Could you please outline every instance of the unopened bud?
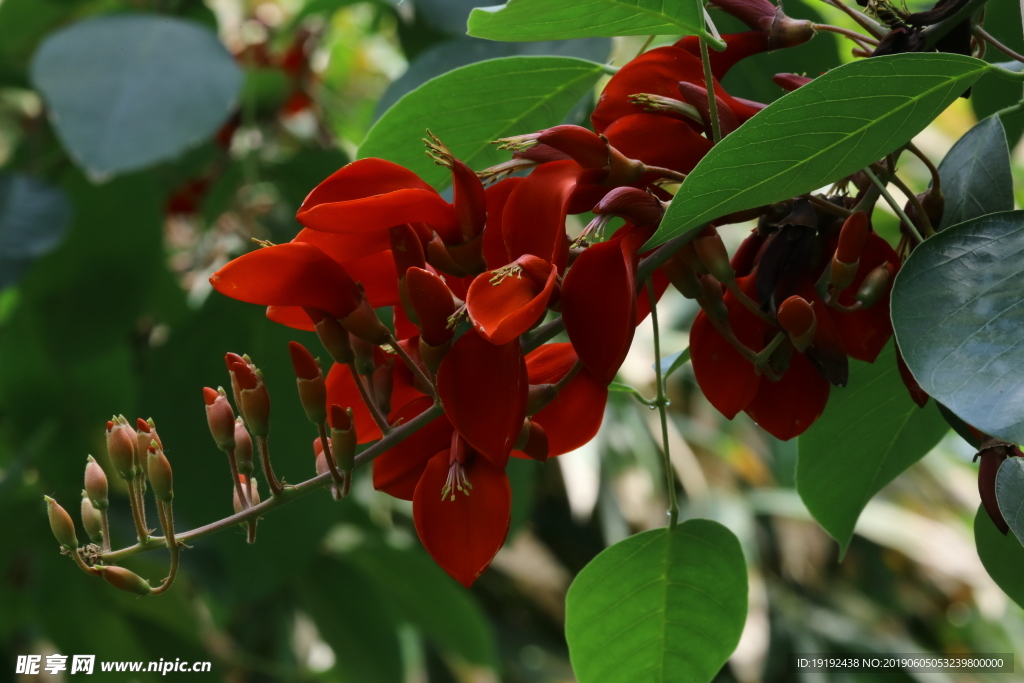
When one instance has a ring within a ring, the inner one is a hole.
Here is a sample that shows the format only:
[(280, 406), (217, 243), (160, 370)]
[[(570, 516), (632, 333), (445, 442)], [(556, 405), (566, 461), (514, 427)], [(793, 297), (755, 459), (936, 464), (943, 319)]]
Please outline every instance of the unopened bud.
[(157, 433), (154, 420), (150, 418), (146, 420), (137, 417), (136, 426), (137, 445), (136, 449), (137, 461), (136, 465), (140, 472), (143, 470), (147, 450), (152, 441), (156, 441), (161, 449), (162, 447), (162, 441)]
[[(253, 477), (249, 477), (249, 491), (253, 506), (257, 505), (260, 501), (260, 499), (257, 488), (257, 480)], [(233, 508), (236, 514), (241, 513), (244, 509), (241, 502), (238, 497), (238, 491), (237, 487), (233, 487)], [(245, 486), (245, 476), (239, 475), (243, 490)]]
[(101, 512), (94, 507), (87, 493), (83, 491), (81, 506), (81, 516), (84, 527), (91, 541), (100, 545), (103, 541), (103, 531), (102, 516)]
[(360, 375), (367, 376), (371, 376), (376, 368), (375, 353), (375, 347), (365, 340), (355, 336), (350, 337), (355, 358), (354, 362), (356, 371)]
[(780, 326), (787, 332), (794, 347), (797, 351), (803, 352), (812, 344), (816, 327), (816, 317), (812, 305), (802, 297), (793, 295), (786, 299), (778, 308), (777, 317)]
[(661, 268), (669, 279), (670, 283), (685, 297), (689, 299), (699, 299), (703, 293), (704, 289), (697, 275), (678, 254), (674, 254)]
[(855, 263), (859, 260), (870, 230), (870, 223), (867, 214), (861, 210), (849, 216), (845, 221), (840, 231), (837, 248), (835, 255), (842, 263)]
[(232, 387), (234, 402), (236, 406), (241, 406), (241, 397), (240, 393), (241, 389), (238, 380), (234, 367), (239, 364), (248, 366), (246, 359), (234, 353), (229, 352), (225, 354), (225, 362), (229, 373), (231, 386)]
[(353, 470), (357, 443), (357, 437), (352, 408), (343, 409), (338, 405), (332, 405), (330, 413), (332, 453), (339, 468), (343, 472), (349, 473)]
[(123, 416), (116, 416), (107, 422), (106, 443), (111, 462), (119, 476), (127, 480), (131, 480), (137, 475), (136, 462), (137, 436)]
[(147, 473), (154, 492), (154, 496), (160, 501), (167, 503), (171, 502), (173, 498), (173, 477), (171, 467), (162, 449), (158, 448), (154, 441), (148, 449)]
[(896, 267), (887, 262), (870, 271), (858, 289), (855, 298), (863, 308), (869, 308), (879, 301), (882, 297), (887, 296), (891, 285), (891, 279)]
[(243, 419), (251, 433), (256, 436), (269, 436), (270, 401), (269, 395), (263, 380), (262, 373), (257, 369), (244, 362), (240, 363), (236, 362), (232, 366), (232, 370), (239, 384), (239, 406)]
[[(316, 471), (318, 476), (326, 474), (331, 471), (326, 456), (322, 441), (318, 436), (314, 441), (313, 446), (314, 450)], [(331, 495), (334, 500), (340, 500), (345, 496), (346, 492), (335, 483), (330, 486)], [(329, 437), (328, 446), (333, 450), (333, 441)]]
[(253, 472), (253, 446), (249, 433), (244, 424), (241, 418), (236, 418), (234, 430), (235, 446), (235, 456), (237, 469), (240, 474), (248, 475)]
[(307, 313), (314, 322), (317, 334), (322, 344), (334, 361), (341, 364), (351, 364), (354, 359), (349, 333), (336, 318), (321, 311), (306, 309)]
[(87, 459), (87, 465), (85, 471), (84, 483), (86, 492), (93, 506), (98, 510), (103, 510), (107, 509), (109, 505), (108, 496), (108, 481), (104, 471), (97, 461), (90, 454)]
[(373, 308), (364, 297), (357, 308), (351, 313), (340, 321), (341, 325), (354, 336), (363, 339), (376, 346), (387, 343), (391, 336), (387, 327), (381, 322)]
[(221, 387), (215, 390), (206, 386), (203, 391), (208, 427), (218, 448), (224, 451), (229, 451), (235, 448), (234, 430), (235, 420), (234, 413), (227, 399), (225, 390)]
[(73, 521), (69, 514), (52, 498), (48, 496), (44, 496), (47, 506), (48, 517), (52, 532), (60, 545), (65, 548), (73, 550), (79, 546)]
[(724, 322), (728, 320), (728, 310), (724, 302), (721, 283), (710, 275), (705, 275), (700, 277), (703, 292), (701, 296), (698, 300), (702, 309), (713, 320)]
[(99, 566), (95, 568), (100, 571), (103, 578), (111, 585), (120, 590), (142, 596), (147, 595), (153, 590), (150, 584), (144, 579), (131, 571), (119, 566)]
[(302, 344), (292, 341), (289, 345), (289, 350), (296, 377), (298, 393), (303, 407), (308, 419), (314, 424), (319, 425), (324, 423), (327, 418), (327, 410), (326, 406), (327, 394), (325, 381), (318, 361)]
[(732, 281), (735, 277), (735, 272), (729, 260), (728, 254), (719, 234), (714, 227), (708, 227), (693, 240), (692, 244), (700, 260), (715, 279), (723, 283)]

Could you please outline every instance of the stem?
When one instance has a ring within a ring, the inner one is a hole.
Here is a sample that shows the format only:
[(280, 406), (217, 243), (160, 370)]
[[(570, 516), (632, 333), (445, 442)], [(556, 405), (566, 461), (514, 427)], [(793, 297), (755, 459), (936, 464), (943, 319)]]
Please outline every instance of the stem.
[(716, 96), (712, 74), (707, 43), (703, 36), (699, 40), (704, 73), (704, 80), (708, 95), (709, 116), (711, 120), (711, 124), (714, 143), (718, 143), (721, 139), (721, 131), (717, 108)]
[(282, 491), (282, 487), (275, 475), (270, 460), (268, 438), (267, 436), (258, 436), (257, 439), (259, 453), (262, 467), (273, 497), (279, 496)]
[(818, 208), (842, 218), (848, 218), (853, 212), (848, 209), (838, 206), (830, 202), (825, 199), (809, 193), (801, 196), (805, 199)]
[(744, 292), (740, 289), (734, 278), (724, 284), (729, 292), (730, 292), (752, 313), (758, 317), (763, 321), (774, 327), (776, 326), (776, 321), (762, 309), (758, 303), (752, 299)]
[(89, 567), (84, 561), (76, 548), (67, 551), (72, 557), (78, 567), (87, 574), (92, 575), (99, 575), (100, 571), (93, 567)]
[[(333, 483), (332, 473), (328, 472), (282, 490), (281, 495), (276, 495), (241, 512), (201, 527), (176, 535), (176, 540), (185, 543), (257, 518), (295, 499)], [(433, 406), (418, 416), (394, 429), (384, 438), (376, 442), (356, 457), (354, 469), (365, 465), (381, 454), (387, 451), (442, 414), (443, 410), (438, 406)], [(151, 537), (145, 541), (116, 551), (101, 554), (99, 559), (108, 564), (113, 564), (142, 552), (167, 547), (167, 538)]]
[(250, 503), (242, 484), (237, 468), (237, 464), (233, 449), (229, 449), (227, 452), (232, 477), (234, 482), (235, 488), (240, 504), (243, 508), (247, 507)]
[(896, 174), (890, 175), (890, 181), (898, 187), (907, 197), (909, 202), (912, 204), (920, 219), (926, 236), (929, 237), (935, 235), (935, 230), (929, 217), (928, 217), (922, 204), (915, 194)]
[(109, 552), (111, 548), (110, 539), (110, 534), (108, 514), (106, 509), (100, 510), (103, 537), (102, 550), (104, 552)]
[(864, 14), (848, 6), (840, 0), (822, 0), (826, 3), (844, 12), (863, 28), (868, 31), (871, 35), (877, 39), (884, 37), (888, 30), (872, 19)]
[(175, 537), (173, 525), (173, 516), (171, 504), (159, 500), (156, 502), (158, 512), (170, 555), (170, 566), (168, 574), (159, 587), (152, 589), (150, 595), (163, 593), (169, 588), (175, 579), (179, 564), (180, 550), (178, 542)]
[(870, 168), (866, 167), (862, 170), (879, 190), (882, 196), (894, 211), (905, 224), (910, 232), (917, 240), (920, 244), (924, 239), (896, 201), (887, 190), (884, 183), (878, 178)]
[(146, 525), (141, 512), (144, 502), (144, 497), (138, 484), (139, 477), (137, 476), (128, 480), (129, 496), (133, 518), (137, 531), (138, 538), (140, 542), (144, 541), (149, 535)]
[(433, 382), (423, 370), (404, 349), (393, 335), (390, 335), (389, 344), (402, 359), (416, 378), (420, 380), (429, 396), (436, 402), (439, 400)]
[(924, 38), (924, 50), (929, 50), (934, 48), (935, 44), (949, 33), (953, 29), (964, 21), (968, 19), (978, 10), (986, 4), (987, 0), (968, 0), (964, 4), (956, 13), (937, 23), (930, 26), (923, 30), (922, 34)]
[(986, 31), (979, 24), (973, 28), (975, 35), (983, 39), (994, 47), (1013, 59), (1020, 62), (1024, 62), (1024, 56), (1016, 52), (1009, 47), (999, 41)]
[(680, 182), (684, 181), (687, 176), (687, 174), (663, 167), (656, 166), (644, 165), (644, 172), (651, 172), (660, 174), (662, 178), (666, 178), (679, 181)]
[(656, 36), (654, 35), (650, 35), (643, 44), (639, 50), (634, 58), (635, 59), (643, 54), (648, 48), (654, 40)]
[(371, 397), (363, 380), (363, 376), (358, 373), (354, 363), (347, 364), (361, 398), (371, 415), (375, 423), (381, 431), (383, 435), (387, 435), (391, 429), (386, 419), (382, 414), (375, 400)]
[(578, 373), (583, 367), (583, 363), (578, 358), (577, 360), (567, 373), (553, 385), (553, 389), (556, 394), (562, 390)]
[[(653, 327), (655, 366), (657, 389), (657, 395), (656, 404), (659, 412), (662, 435), (663, 454), (669, 503), (669, 529), (674, 530), (678, 526), (679, 508), (676, 496), (676, 490), (673, 467), (670, 458), (667, 419), (667, 402), (664, 383), (660, 361), (661, 356), (658, 318), (657, 311), (657, 302), (654, 292), (653, 279), (648, 279), (647, 284), (647, 289), (650, 300), (650, 313)], [(706, 47), (702, 38), (703, 51), (706, 56)]]
[(879, 41), (875, 38), (863, 35), (852, 30), (827, 24), (822, 24), (812, 23), (812, 28), (817, 31), (829, 32), (842, 35), (851, 39), (863, 46), (877, 46)]
[(333, 454), (328, 440), (326, 423), (318, 423), (318, 428), (322, 447), (323, 447), (325, 459), (335, 484), (342, 490), (344, 486), (344, 481), (342, 473), (338, 469), (337, 464)]
[(941, 178), (938, 169), (934, 164), (913, 142), (906, 144), (906, 149), (919, 158), (929, 170), (932, 180), (931, 185), (934, 192), (941, 192)]

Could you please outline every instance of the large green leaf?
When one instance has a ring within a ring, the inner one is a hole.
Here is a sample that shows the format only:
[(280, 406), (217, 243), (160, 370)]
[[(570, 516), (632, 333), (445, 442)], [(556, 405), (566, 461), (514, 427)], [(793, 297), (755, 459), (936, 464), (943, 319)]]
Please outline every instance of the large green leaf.
[(603, 68), (600, 64), (568, 57), (508, 57), (485, 61), (459, 68), (431, 80), (404, 96), (376, 122), (359, 149), (359, 158), (379, 157), (407, 166), (438, 189), (450, 184), (450, 173), (425, 155), (422, 140), (428, 127), (465, 163), (477, 169), (508, 159), (508, 155), (489, 142), (507, 136), (528, 133), (558, 124), (577, 102), (596, 82)]
[(681, 186), (648, 248), (729, 213), (768, 204), (815, 190), (851, 174), (900, 147), (916, 135), (990, 67), (981, 60), (954, 54), (899, 54), (854, 62), (834, 69), (768, 106), (715, 146), (697, 165)]
[(675, 530), (657, 529), (632, 536), (603, 551), (579, 573), (568, 591), (566, 611), (566, 634), (573, 668), (580, 683), (629, 683), (634, 681), (703, 683), (711, 681), (734, 650), (742, 633), (747, 609), (747, 579), (745, 561), (737, 538), (725, 527), (713, 521), (696, 519), (680, 524)]
[(112, 15), (80, 22), (50, 35), (33, 57), (30, 79), (45, 97), (57, 132), (70, 155), (92, 175), (100, 177), (144, 167), (173, 157), (211, 136), (233, 109), (242, 82), (241, 73), (230, 54), (211, 31), (195, 22), (153, 15)]
[(998, 116), (991, 116), (976, 125), (956, 142), (943, 159), (938, 169), (945, 203), (941, 226), (943, 228), (988, 214), (1013, 209), (1014, 199), (1009, 150), (1003, 126)]
[(950, 227), (918, 246), (896, 277), (892, 298), (892, 317), (896, 336), (908, 366), (923, 389), (972, 426), (1013, 443), (1024, 441), (1024, 386), (1019, 379), (1024, 371), (1024, 344), (1020, 343), (1024, 324), (1024, 308), (1021, 304), (1021, 283), (1024, 278), (1024, 211), (1012, 211), (988, 215)]
[(808, 509), (825, 530), (840, 543), (843, 553), (849, 545), (858, 517), (871, 498), (903, 471), (931, 450), (949, 429), (933, 402), (921, 409), (912, 401), (900, 377), (896, 362), (894, 348), (891, 342), (873, 364), (851, 360), (849, 384), (846, 388), (832, 390), (826, 412), (798, 439), (797, 490)]
[(998, 471), (996, 481), (996, 496), (999, 509), (1004, 519), (1013, 533), (1019, 540), (1024, 538), (1024, 458), (1016, 457), (1009, 457), (1001, 464)]
[(398, 616), (411, 623), (438, 648), (444, 652), (458, 655), (467, 661), (493, 668), (498, 664), (493, 631), (485, 615), (473, 596), (452, 579), (424, 552), (417, 548), (402, 550), (382, 545), (363, 544), (346, 553), (346, 559), (362, 570), (394, 607)]
[(15, 282), (32, 261), (55, 248), (63, 236), (71, 219), (72, 209), (69, 199), (61, 189), (22, 174), (0, 174), (0, 289)]
[(979, 506), (974, 523), (975, 542), (980, 560), (990, 576), (1003, 591), (1020, 606), (1024, 607), (1024, 584), (1021, 580), (1021, 569), (1024, 565), (1024, 547), (1018, 539), (1011, 534), (1003, 535), (991, 520), (983, 506)]
[(705, 34), (704, 23), (700, 3), (694, 0), (676, 0), (672, 2), (661, 0), (510, 0), (504, 5), (474, 9), (470, 15), (468, 25), (468, 35), (492, 40), (507, 41), (525, 41), (603, 36), (678, 34)]

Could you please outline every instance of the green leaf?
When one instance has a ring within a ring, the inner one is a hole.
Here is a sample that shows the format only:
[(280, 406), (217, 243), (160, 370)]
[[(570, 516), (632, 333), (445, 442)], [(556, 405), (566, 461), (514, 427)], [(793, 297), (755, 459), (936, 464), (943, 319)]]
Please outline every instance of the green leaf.
[(671, 2), (660, 0), (510, 0), (504, 5), (474, 9), (468, 20), (468, 32), (470, 36), (501, 41), (523, 41), (591, 37), (606, 37), (636, 35), (706, 35), (701, 5), (692, 0), (678, 0)]
[(467, 661), (493, 668), (497, 665), (496, 645), (492, 628), (480, 606), (472, 595), (451, 578), (425, 553), (418, 549), (401, 550), (386, 546), (374, 546), (363, 544), (347, 552), (345, 558), (363, 571), (394, 606), (399, 617), (410, 622), (443, 652), (457, 654)]
[[(1024, 51), (1024, 36), (1021, 29), (1022, 18), (1020, 5), (1012, 0), (1008, 2), (986, 2), (984, 28), (1004, 45), (1019, 53)], [(1005, 80), (997, 73), (991, 73), (980, 79), (973, 88), (969, 101), (979, 121), (984, 119), (1000, 110), (1017, 104), (1021, 96), (1020, 88), (1008, 86)], [(1019, 111), (1012, 115), (1005, 117), (1003, 121), (1010, 146), (1014, 147), (1019, 140), (1024, 129), (1024, 112)], [(1007, 55), (995, 48), (986, 50), (986, 60), (995, 63), (1005, 62)], [(1018, 62), (1010, 62), (1019, 66)]]
[(14, 283), (26, 268), (37, 258), (53, 250), (59, 244), (71, 220), (72, 208), (68, 197), (61, 189), (22, 174), (0, 174), (0, 289)]
[(1024, 211), (1010, 211), (983, 216), (945, 229), (916, 248), (897, 276), (892, 295), (892, 318), (899, 345), (910, 370), (924, 390), (972, 426), (1013, 443), (1024, 442), (1024, 385), (1019, 381), (1024, 369), (1024, 348), (1019, 337), (1024, 325), (1024, 308), (1020, 304), (1024, 263), (1019, 256), (1024, 250)]
[(985, 62), (958, 54), (894, 54), (855, 62), (834, 69), (771, 104), (725, 138), (706, 155), (683, 182), (654, 237), (645, 248), (655, 246), (726, 214), (787, 199), (842, 179), (895, 150), (913, 138), (990, 67)]
[(998, 116), (991, 116), (977, 124), (956, 142), (943, 159), (938, 169), (945, 203), (941, 229), (991, 213), (1012, 210), (1014, 205), (1013, 185), (1009, 151), (1003, 126)]
[(243, 77), (231, 56), (210, 30), (194, 22), (152, 15), (110, 15), (77, 23), (50, 35), (35, 54), (31, 67), (31, 79), (47, 102), (55, 128), (69, 154), (95, 178), (141, 168), (175, 156), (211, 136), (234, 108)]
[(489, 142), (505, 136), (528, 133), (558, 124), (584, 94), (593, 87), (602, 72), (601, 64), (565, 57), (508, 57), (481, 62), (456, 69), (431, 80), (404, 96), (375, 123), (358, 151), (359, 158), (380, 157), (406, 166), (439, 190), (450, 183), (450, 173), (425, 155), (422, 140), (428, 127), (467, 165), (479, 169), (507, 159), (508, 155)]
[(1003, 535), (991, 520), (983, 506), (979, 506), (974, 522), (975, 541), (979, 557), (988, 574), (1009, 597), (1020, 606), (1024, 608), (1024, 584), (1021, 580), (1021, 569), (1024, 565), (1024, 547), (1018, 539), (1011, 534)]
[(735, 648), (743, 630), (747, 608), (747, 571), (739, 540), (725, 527), (713, 521), (696, 519), (680, 524), (675, 530), (655, 529), (627, 538), (602, 552), (578, 574), (568, 593), (566, 607), (566, 633), (573, 669), (580, 683), (628, 683), (640, 680), (663, 683), (699, 683), (712, 681)]
[(798, 440), (796, 488), (811, 514), (826, 531), (840, 543), (843, 554), (849, 545), (858, 517), (871, 498), (890, 482), (934, 447), (949, 429), (933, 402), (920, 409), (911, 399), (900, 377), (895, 357), (894, 346), (890, 342), (873, 364), (851, 360), (849, 383), (846, 388), (833, 389), (825, 412)]
[(996, 479), (996, 496), (999, 509), (1013, 534), (1019, 539), (1024, 539), (1024, 459), (1017, 457), (1009, 457), (1000, 465)]
[(678, 352), (662, 358), (660, 362), (663, 378), (667, 379), (672, 374), (687, 363), (691, 359), (690, 349), (686, 348)]

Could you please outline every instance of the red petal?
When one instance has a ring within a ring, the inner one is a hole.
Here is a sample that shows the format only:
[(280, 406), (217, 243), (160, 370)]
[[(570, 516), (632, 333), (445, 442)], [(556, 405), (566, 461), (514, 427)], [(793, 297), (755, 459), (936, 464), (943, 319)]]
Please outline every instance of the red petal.
[(712, 142), (695, 131), (693, 127), (683, 121), (658, 114), (632, 113), (610, 123), (604, 132), (611, 145), (627, 157), (640, 160), (648, 165), (668, 168), (688, 174), (711, 148)]
[(404, 223), (421, 222), (427, 224), (447, 241), (454, 243), (461, 242), (457, 216), (453, 207), (432, 189), (402, 189), (384, 194), (346, 201), (319, 204), (300, 211), (296, 218), (305, 228), (334, 233), (372, 235), (386, 247), (389, 243), (388, 228)]
[[(843, 340), (844, 346), (849, 356), (862, 361), (873, 362), (885, 345), (892, 333), (888, 291), (875, 305), (865, 310), (854, 312), (829, 311)], [(898, 268), (900, 264), (899, 257), (886, 241), (873, 232), (867, 236), (861, 255), (858, 271), (851, 286), (844, 291), (839, 299), (840, 304), (848, 306), (854, 303), (857, 290), (869, 272), (887, 261)], [(890, 278), (889, 287), (890, 291), (894, 279)]]
[[(446, 449), (450, 444), (453, 431), (451, 424), (445, 416), (441, 415), (375, 459), (372, 466), (374, 487), (394, 497), (412, 501), (416, 487), (430, 459), (439, 451)], [(401, 418), (408, 422), (431, 407), (432, 400), (426, 397), (422, 397), (407, 404), (394, 414), (396, 418)]]
[(499, 346), (489, 343), (474, 330), (470, 330), (457, 340), (440, 365), (437, 375), (437, 388), (446, 413), (453, 424), (471, 446), (489, 458), (496, 466), (504, 467), (508, 456), (520, 433), (525, 417), (528, 383), (526, 367), (518, 341)]
[[(554, 288), (558, 270), (553, 265), (535, 256), (523, 256), (516, 262), (522, 269), (521, 273), (502, 277), (498, 271), (490, 271), (478, 275), (469, 289), (466, 305), (469, 315), (477, 331), (493, 344), (500, 345), (508, 343), (530, 329), (544, 313)], [(499, 282), (491, 283), (495, 277), (501, 277)]]
[(556, 161), (539, 166), (521, 183), (516, 186), (509, 197), (502, 216), (502, 229), (509, 256), (513, 260), (525, 255), (533, 255), (564, 268), (568, 253), (568, 240), (565, 233), (565, 220), (568, 204), (579, 177), (585, 170), (573, 161)]
[(583, 127), (574, 125), (560, 125), (540, 132), (537, 136), (537, 141), (564, 153), (583, 167), (589, 169), (599, 169), (607, 167), (609, 163), (609, 153), (606, 143), (595, 133)]
[(429, 462), (415, 490), (413, 501), (413, 515), (417, 532), (424, 546), (434, 559), (446, 572), (468, 588), (487, 567), (506, 539), (509, 529), (511, 505), (511, 490), (508, 479), (503, 469), (495, 467), (485, 458), (477, 457), (471, 458), (465, 467), (466, 476), (473, 488), (469, 495), (456, 491), (454, 502), (448, 497), (440, 499), (449, 471), (449, 450), (444, 450), (436, 454)]
[(634, 259), (624, 253), (621, 238), (590, 246), (576, 260), (563, 282), (561, 301), (562, 315), (567, 334), (584, 365), (598, 381), (606, 385), (611, 382), (628, 351), (634, 334), (637, 314)]
[(454, 332), (448, 328), (448, 319), (456, 310), (451, 291), (441, 278), (425, 270), (411, 267), (406, 273), (406, 280), (409, 297), (420, 323), (423, 339), (432, 346), (439, 346), (450, 340)]
[(513, 190), (526, 179), (518, 177), (504, 179), (485, 190), (487, 211), (487, 222), (483, 235), (483, 253), (488, 269), (494, 269), (511, 262), (504, 240), (502, 229), (502, 216), (507, 201)]
[[(720, 52), (713, 50), (709, 51), (712, 75), (717, 80), (723, 79), (727, 72), (738, 62), (750, 56), (769, 50), (769, 33), (757, 30), (732, 34), (728, 34), (721, 36), (727, 45), (726, 50)], [(700, 59), (699, 37), (695, 36), (687, 36), (675, 44), (695, 56)]]
[(804, 354), (793, 352), (789, 367), (779, 382), (762, 381), (755, 397), (745, 410), (757, 424), (780, 440), (788, 440), (803, 433), (824, 412), (828, 399), (830, 384), (814, 367)]
[(358, 443), (366, 443), (381, 438), (381, 433), (364, 403), (356, 386), (348, 366), (334, 363), (327, 376), (328, 404), (352, 408)]
[(403, 189), (433, 189), (413, 172), (395, 163), (377, 158), (369, 158), (356, 161), (347, 165), (324, 180), (307, 196), (299, 210), (299, 215), (318, 205), (349, 201), (388, 193)]
[[(758, 392), (762, 379), (755, 371), (753, 364), (747, 360), (715, 329), (703, 310), (698, 313), (690, 331), (690, 342), (691, 360), (695, 377), (702, 391), (715, 408), (730, 420), (750, 403)], [(726, 293), (724, 298), (732, 328), (740, 341), (756, 352), (763, 348), (765, 335), (770, 332), (768, 326), (736, 300), (730, 293)], [(736, 279), (744, 292), (752, 292), (754, 287), (754, 276)]]
[(347, 316), (359, 306), (360, 292), (344, 268), (317, 247), (301, 242), (295, 242), (257, 249), (229, 262), (209, 279), (218, 292), (245, 302), (264, 305), (287, 306), (298, 306), (323, 310), (339, 318)]
[[(531, 418), (533, 422), (542, 425), (548, 437), (549, 458), (577, 449), (588, 442), (595, 436), (601, 424), (608, 393), (607, 387), (594, 378), (587, 370), (583, 369), (562, 389), (554, 400)], [(556, 383), (569, 371), (578, 358), (570, 343), (558, 343), (541, 346), (526, 357), (530, 384)]]

